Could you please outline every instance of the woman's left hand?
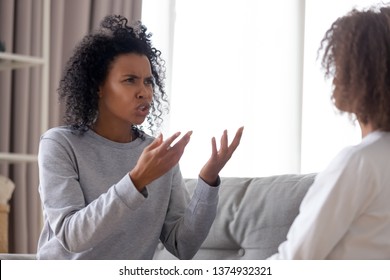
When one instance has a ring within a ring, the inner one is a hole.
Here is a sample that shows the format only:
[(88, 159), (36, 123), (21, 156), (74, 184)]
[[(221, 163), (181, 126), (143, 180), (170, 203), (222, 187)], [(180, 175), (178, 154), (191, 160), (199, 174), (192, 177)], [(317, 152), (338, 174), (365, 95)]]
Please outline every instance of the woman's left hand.
[(199, 175), (201, 179), (202, 179), (209, 185), (213, 186), (217, 185), (219, 173), (225, 165), (229, 160), (238, 146), (243, 132), (244, 127), (240, 127), (237, 131), (232, 143), (228, 146), (228, 139), (227, 130), (224, 131), (221, 139), (221, 143), (219, 151), (217, 149), (215, 137), (212, 138), (212, 153), (210, 158), (201, 170)]

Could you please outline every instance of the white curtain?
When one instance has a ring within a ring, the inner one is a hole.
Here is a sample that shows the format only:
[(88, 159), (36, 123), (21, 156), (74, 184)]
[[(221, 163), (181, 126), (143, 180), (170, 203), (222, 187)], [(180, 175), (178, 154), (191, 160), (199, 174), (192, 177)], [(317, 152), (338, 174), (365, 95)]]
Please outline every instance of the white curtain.
[[(325, 80), (317, 55), (321, 40), (333, 21), (354, 7), (360, 8), (379, 3), (373, 0), (292, 0), (270, 1), (248, 0), (188, 0), (184, 1), (164, 0), (160, 2), (159, 14), (153, 11), (153, 0), (144, 0), (143, 21), (154, 33), (156, 45), (164, 47), (168, 69), (169, 91), (171, 99), (171, 111), (164, 133), (170, 134), (176, 131), (195, 130), (180, 163), (185, 177), (196, 177), (202, 165), (208, 157), (210, 150), (210, 137), (222, 135), (223, 129), (228, 128), (231, 137), (239, 126), (244, 125), (245, 129), (240, 147), (222, 172), (221, 176), (264, 176), (288, 173), (309, 173), (322, 171), (341, 148), (359, 142), (361, 137), (358, 125), (352, 124), (349, 118), (338, 113), (330, 102), (331, 84)], [(160, 25), (171, 28), (161, 29)]]
[[(298, 173), (300, 164), (300, 145), (301, 103), (303, 62), (304, 0), (267, 1), (245, 0), (241, 1), (229, 0), (189, 0), (185, 1), (164, 1), (174, 18), (172, 56), (166, 56), (168, 65), (171, 69), (170, 83), (171, 111), (166, 134), (178, 131), (194, 130), (192, 138), (181, 161), (182, 172), (185, 177), (196, 177), (200, 169), (210, 155), (211, 149), (210, 140), (212, 136), (220, 137), (224, 129), (228, 129), (231, 138), (238, 127), (245, 125), (244, 135), (240, 146), (221, 174), (223, 176), (258, 176), (281, 173)], [(156, 36), (160, 30), (154, 22), (164, 21), (163, 17), (156, 17), (148, 7), (152, 0), (144, 0), (143, 21)]]
[(304, 82), (303, 99), (302, 140), (301, 169), (302, 173), (317, 172), (323, 170), (329, 163), (332, 158), (345, 146), (356, 144), (360, 141), (361, 137), (360, 129), (358, 123), (354, 124), (348, 115), (342, 115), (333, 108), (330, 98), (332, 88), (331, 82), (324, 79), (324, 74), (320, 67), (320, 56), (317, 61), (317, 51), (324, 35), (334, 21), (339, 17), (344, 15), (353, 8), (359, 9), (380, 3), (375, 0), (345, 0), (341, 1), (335, 0), (322, 1), (314, 0), (306, 0), (305, 31), (305, 41)]

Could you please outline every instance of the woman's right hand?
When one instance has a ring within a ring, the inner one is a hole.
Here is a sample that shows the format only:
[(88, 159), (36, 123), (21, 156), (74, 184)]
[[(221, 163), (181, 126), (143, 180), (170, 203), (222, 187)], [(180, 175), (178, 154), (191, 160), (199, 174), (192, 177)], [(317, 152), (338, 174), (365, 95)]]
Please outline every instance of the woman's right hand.
[(131, 179), (136, 188), (140, 191), (147, 185), (167, 172), (178, 163), (184, 152), (185, 147), (189, 142), (192, 131), (188, 131), (174, 146), (170, 146), (175, 139), (179, 137), (180, 132), (176, 133), (163, 142), (163, 135), (161, 134), (148, 146), (143, 151), (135, 167), (128, 173)]

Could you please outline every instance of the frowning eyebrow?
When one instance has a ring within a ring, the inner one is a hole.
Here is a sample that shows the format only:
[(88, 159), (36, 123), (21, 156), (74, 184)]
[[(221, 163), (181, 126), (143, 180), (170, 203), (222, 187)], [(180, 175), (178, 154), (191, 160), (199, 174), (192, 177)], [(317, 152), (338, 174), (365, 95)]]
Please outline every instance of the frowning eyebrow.
[[(137, 75), (133, 74), (126, 74), (122, 76), (125, 78), (130, 78), (137, 79), (141, 79), (141, 77)], [(149, 80), (154, 81), (154, 77), (152, 76), (148, 76), (147, 78), (146, 76), (144, 80)]]

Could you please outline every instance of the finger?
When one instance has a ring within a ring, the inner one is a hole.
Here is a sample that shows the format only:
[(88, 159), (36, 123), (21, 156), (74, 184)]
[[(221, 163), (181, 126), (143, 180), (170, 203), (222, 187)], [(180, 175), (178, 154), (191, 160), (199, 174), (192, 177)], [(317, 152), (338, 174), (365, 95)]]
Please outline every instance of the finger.
[(189, 131), (172, 147), (169, 149), (174, 151), (177, 150), (183, 150), (184, 152), (184, 149), (189, 142), (192, 134), (192, 131)]
[(192, 134), (192, 131), (191, 131), (187, 133), (175, 144), (175, 145), (167, 150), (166, 151), (164, 155), (165, 158), (168, 163), (169, 161), (172, 166), (178, 162), (182, 156), (184, 152), (186, 145), (189, 143), (191, 134)]
[(239, 144), (243, 133), (244, 127), (240, 127), (237, 131), (235, 136), (230, 146), (229, 147), (229, 151), (230, 149), (232, 153), (233, 152), (235, 151)]
[(169, 148), (170, 146), (181, 133), (182, 132), (177, 132), (174, 134), (162, 143), (161, 148), (163, 150), (165, 150)]
[(220, 150), (221, 152), (225, 152), (228, 148), (228, 137), (227, 130), (224, 130), (223, 134), (221, 138), (221, 143)]
[(217, 148), (216, 141), (215, 137), (212, 137), (211, 141), (212, 149), (212, 156), (216, 156), (218, 153)]
[(161, 134), (153, 140), (153, 142), (146, 147), (145, 150), (152, 150), (156, 148), (160, 145), (161, 145), (161, 143), (163, 139), (163, 135)]

